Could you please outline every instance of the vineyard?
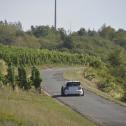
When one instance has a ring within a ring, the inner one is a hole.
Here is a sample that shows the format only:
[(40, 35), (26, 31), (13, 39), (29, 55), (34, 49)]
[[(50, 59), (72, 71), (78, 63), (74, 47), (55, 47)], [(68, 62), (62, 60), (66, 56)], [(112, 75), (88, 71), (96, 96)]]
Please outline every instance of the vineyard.
[(86, 55), (82, 54), (73, 54), (65, 52), (54, 51), (50, 51), (46, 49), (37, 49), (23, 48), (19, 48), (7, 46), (0, 45), (0, 59), (4, 60), (7, 63), (11, 63), (15, 65), (15, 66), (22, 65), (28, 65), (32, 66), (33, 65), (50, 64), (65, 64), (70, 65), (74, 64), (83, 65), (88, 65), (92, 66), (97, 67), (101, 66), (103, 64), (100, 58), (93, 56)]

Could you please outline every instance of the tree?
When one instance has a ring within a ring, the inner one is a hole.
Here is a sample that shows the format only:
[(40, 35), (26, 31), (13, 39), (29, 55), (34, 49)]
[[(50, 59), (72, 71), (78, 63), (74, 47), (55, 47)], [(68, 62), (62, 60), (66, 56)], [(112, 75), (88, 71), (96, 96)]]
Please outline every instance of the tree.
[(19, 20), (16, 24), (17, 27), (21, 32), (23, 28), (22, 29), (22, 25), (20, 21)]
[(37, 37), (44, 37), (48, 35), (51, 30), (52, 29), (48, 26), (35, 26), (37, 27), (31, 26), (31, 32)]
[(74, 43), (71, 36), (69, 35), (70, 36), (66, 36), (64, 40), (63, 47), (70, 49), (74, 48)]
[(64, 41), (67, 35), (65, 30), (63, 28), (59, 28), (58, 31), (60, 34), (61, 40), (63, 40)]
[(97, 33), (94, 29), (92, 30), (89, 29), (87, 33), (89, 37), (90, 36), (97, 36)]
[(123, 52), (121, 50), (117, 50), (115, 51), (109, 55), (108, 59), (109, 63), (113, 66), (119, 66), (123, 64), (125, 64), (125, 59), (123, 57)]
[(122, 29), (119, 29), (116, 33), (115, 40), (114, 38), (114, 43), (115, 43), (126, 49), (126, 31)]
[(87, 34), (86, 30), (84, 29), (86, 28), (79, 28), (81, 29), (77, 32), (78, 34), (78, 35), (82, 36)]
[(114, 36), (115, 38), (115, 33), (116, 33), (114, 28), (110, 27), (112, 26), (107, 26), (104, 24), (101, 28), (101, 30), (99, 32), (100, 36), (107, 39), (113, 40)]
[(119, 82), (121, 86), (125, 89), (126, 85), (126, 65), (125, 56), (123, 52), (119, 50), (116, 51), (111, 54), (110, 53), (109, 59), (110, 67), (109, 65), (109, 70), (111, 74), (111, 75), (115, 77), (117, 82)]

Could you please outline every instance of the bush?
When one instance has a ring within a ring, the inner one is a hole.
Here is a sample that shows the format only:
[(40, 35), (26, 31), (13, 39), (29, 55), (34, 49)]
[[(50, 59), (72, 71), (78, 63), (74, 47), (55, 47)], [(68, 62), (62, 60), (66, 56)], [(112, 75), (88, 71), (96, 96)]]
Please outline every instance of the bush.
[(125, 92), (121, 100), (125, 102), (126, 102), (126, 92)]
[(95, 78), (95, 75), (94, 74), (90, 74), (90, 75), (85, 76), (85, 78), (91, 81)]
[(36, 89), (40, 88), (42, 80), (40, 77), (40, 73), (38, 69), (37, 68), (33, 66), (32, 69), (32, 74), (31, 79), (33, 84), (35, 88)]
[(7, 79), (10, 85), (11, 85), (14, 91), (15, 87), (15, 69), (12, 63), (9, 63), (8, 66), (7, 73), (8, 71), (7, 75)]
[(31, 83), (27, 80), (27, 76), (25, 68), (23, 66), (19, 66), (21, 67), (18, 67), (18, 75), (19, 87), (25, 90), (27, 90), (31, 88)]
[(107, 80), (100, 82), (98, 85), (98, 89), (99, 89), (104, 92), (108, 92), (107, 93), (112, 91), (115, 87), (115, 83), (113, 83), (113, 82), (109, 80)]
[(90, 62), (90, 66), (91, 66), (95, 68), (100, 68), (102, 64), (100, 61), (97, 60), (95, 61), (91, 63)]

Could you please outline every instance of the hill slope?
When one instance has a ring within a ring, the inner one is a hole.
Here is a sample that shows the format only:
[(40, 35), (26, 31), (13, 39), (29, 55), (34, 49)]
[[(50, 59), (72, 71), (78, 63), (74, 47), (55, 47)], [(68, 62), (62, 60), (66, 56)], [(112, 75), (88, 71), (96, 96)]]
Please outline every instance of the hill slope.
[(125, 49), (126, 45), (126, 31), (122, 29), (115, 30), (115, 29), (110, 26), (102, 26), (102, 28), (101, 29), (97, 31), (93, 30), (86, 30), (82, 28), (76, 32), (73, 32), (69, 34), (62, 28), (60, 28), (56, 30), (52, 27), (46, 26), (31, 26), (30, 30), (25, 32), (22, 30), (21, 23), (10, 23), (1, 21), (0, 24), (0, 43), (7, 45), (13, 45), (19, 47), (38, 48), (54, 50), (66, 51), (74, 53), (80, 53), (93, 55), (97, 56), (101, 56), (102, 58), (106, 58), (109, 54), (115, 50), (122, 49), (120, 50)]

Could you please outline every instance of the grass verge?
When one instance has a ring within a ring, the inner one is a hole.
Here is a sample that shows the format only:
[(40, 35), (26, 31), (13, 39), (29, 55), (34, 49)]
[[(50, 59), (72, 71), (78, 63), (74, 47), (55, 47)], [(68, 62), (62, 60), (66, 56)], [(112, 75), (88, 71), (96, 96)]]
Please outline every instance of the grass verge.
[(86, 119), (77, 113), (73, 111), (68, 107), (58, 103), (56, 100), (51, 98), (52, 97), (47, 96), (44, 94), (39, 95), (33, 91), (26, 92), (19, 90), (18, 92), (14, 92), (7, 88), (4, 88), (0, 89), (0, 126), (95, 126), (95, 124)]

